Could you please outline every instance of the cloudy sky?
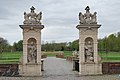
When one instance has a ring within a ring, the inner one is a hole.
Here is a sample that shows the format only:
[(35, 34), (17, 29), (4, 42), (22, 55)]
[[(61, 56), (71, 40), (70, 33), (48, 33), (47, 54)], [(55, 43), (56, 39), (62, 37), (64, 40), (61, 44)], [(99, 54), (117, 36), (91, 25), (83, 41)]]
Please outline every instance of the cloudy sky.
[(42, 30), (42, 41), (52, 41), (54, 40), (56, 42), (67, 42), (76, 40), (79, 36), (78, 33), (78, 29), (77, 31), (76, 26), (78, 23), (79, 22), (78, 17), (79, 12), (85, 12), (85, 10), (84, 10), (87, 5), (90, 6), (91, 10), (91, 13), (95, 12), (96, 10), (97, 14), (98, 23), (102, 25), (100, 29), (99, 28), (99, 33), (98, 37), (101, 38), (102, 38), (112, 33), (116, 33), (120, 31), (120, 0), (0, 0), (0, 37), (2, 37), (8, 40), (10, 44), (14, 44), (12, 43), (22, 39), (22, 31), (19, 26), (20, 25), (23, 23), (23, 15), (24, 11), (29, 13), (30, 9), (28, 9), (32, 6), (36, 7), (36, 11), (38, 14), (41, 10), (43, 14), (42, 20), (42, 24), (46, 27)]

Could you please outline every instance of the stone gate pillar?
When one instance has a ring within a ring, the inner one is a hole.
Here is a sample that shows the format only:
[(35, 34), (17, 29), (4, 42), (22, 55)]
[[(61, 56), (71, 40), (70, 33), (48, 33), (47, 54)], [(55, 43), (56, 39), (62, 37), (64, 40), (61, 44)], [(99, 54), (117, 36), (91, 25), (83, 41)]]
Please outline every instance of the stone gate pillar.
[(79, 31), (79, 74), (82, 75), (91, 75), (102, 74), (102, 64), (100, 62), (100, 57), (98, 55), (98, 37), (97, 39), (98, 33), (98, 27), (99, 29), (101, 25), (97, 24), (96, 14), (98, 13), (94, 12), (93, 14), (89, 12), (91, 11), (89, 11), (90, 9), (88, 5), (85, 9), (86, 11), (83, 15), (80, 11), (79, 16), (80, 24), (76, 27)]
[(19, 66), (19, 74), (22, 76), (40, 76), (42, 75), (41, 68), (41, 31), (44, 27), (45, 26), (40, 24), (42, 23), (40, 21), (42, 16), (42, 12), (38, 13), (39, 14), (35, 13), (35, 8), (33, 6), (29, 9), (31, 9), (31, 12), (29, 13), (24, 12), (24, 20), (23, 25), (20, 25), (20, 28), (23, 29), (23, 55), (20, 61)]

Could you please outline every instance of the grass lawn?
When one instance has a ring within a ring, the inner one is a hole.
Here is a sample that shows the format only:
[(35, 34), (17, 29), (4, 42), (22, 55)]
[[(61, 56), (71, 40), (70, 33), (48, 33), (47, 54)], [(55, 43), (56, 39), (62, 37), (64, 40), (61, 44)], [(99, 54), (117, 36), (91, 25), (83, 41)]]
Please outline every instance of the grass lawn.
[(50, 51), (46, 52), (42, 51), (42, 54), (44, 54), (48, 56), (48, 57), (52, 57), (58, 55), (56, 54), (64, 53), (61, 51)]
[(62, 53), (64, 54), (64, 57), (71, 56), (72, 55), (72, 51), (56, 51), (54, 52), (43, 52), (43, 54), (47, 54), (48, 57), (55, 57), (57, 54)]
[(71, 56), (72, 56), (72, 51), (64, 51), (64, 57)]
[(22, 54), (22, 52), (2, 52), (4, 53), (0, 54), (0, 64), (11, 64), (18, 63), (20, 58)]
[(109, 53), (103, 52), (99, 52), (100, 57), (101, 55), (102, 62), (120, 62), (120, 52), (107, 52)]
[(49, 57), (52, 57), (57, 55), (55, 54), (50, 53), (46, 55)]

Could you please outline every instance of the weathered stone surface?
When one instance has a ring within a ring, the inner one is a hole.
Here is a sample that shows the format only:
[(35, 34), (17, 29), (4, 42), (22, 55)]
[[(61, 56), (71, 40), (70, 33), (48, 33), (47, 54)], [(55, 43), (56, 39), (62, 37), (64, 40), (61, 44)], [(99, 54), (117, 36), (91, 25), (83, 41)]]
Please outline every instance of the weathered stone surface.
[(96, 17), (97, 12), (92, 13), (94, 14), (90, 13), (89, 9), (90, 10), (89, 6), (88, 6), (85, 8), (86, 12), (87, 13), (82, 14), (82, 12), (79, 13), (79, 16), (80, 24), (87, 24), (85, 25), (93, 24), (97, 24), (97, 15)]
[(25, 11), (24, 16), (24, 24), (19, 26), (21, 27), (19, 28), (23, 29), (23, 55), (20, 61), (19, 68), (19, 74), (22, 76), (40, 76), (42, 75), (41, 68), (41, 31), (44, 27), (45, 26), (40, 24), (42, 23), (40, 22), (42, 15), (42, 13), (37, 14), (33, 11), (36, 9), (32, 6), (33, 7), (29, 9), (31, 9), (31, 12), (27, 14)]
[[(79, 74), (82, 75), (93, 75), (102, 74), (102, 64), (101, 66), (100, 60), (98, 54), (98, 47), (97, 49), (98, 45), (97, 47), (98, 43), (97, 39), (98, 33), (98, 28), (102, 25), (98, 25), (96, 19), (96, 12), (93, 14), (92, 15), (89, 11), (90, 9), (88, 5), (85, 9), (86, 11), (87, 12), (83, 15), (80, 11), (79, 19), (80, 17), (80, 20), (83, 20), (79, 25), (78, 24), (76, 28), (79, 30), (79, 36), (80, 34), (79, 41)], [(83, 17), (83, 18), (81, 17), (82, 15)], [(93, 18), (94, 16), (94, 20)]]
[(42, 12), (38, 13), (39, 14), (35, 13), (34, 9), (35, 11), (35, 8), (33, 6), (29, 9), (31, 9), (31, 12), (29, 13), (24, 12), (24, 22), (22, 22), (26, 25), (31, 24), (35, 25), (33, 24), (41, 24), (40, 19), (41, 21), (42, 16)]

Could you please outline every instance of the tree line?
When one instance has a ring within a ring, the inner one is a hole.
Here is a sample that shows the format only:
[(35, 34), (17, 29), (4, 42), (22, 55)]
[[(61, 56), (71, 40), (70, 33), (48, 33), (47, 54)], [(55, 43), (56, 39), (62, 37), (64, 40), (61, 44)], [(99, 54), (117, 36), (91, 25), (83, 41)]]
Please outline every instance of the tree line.
[(19, 42), (14, 42), (13, 46), (12, 44), (11, 46), (8, 41), (5, 39), (1, 37), (0, 38), (0, 53), (4, 52), (8, 52), (21, 51), (23, 50), (23, 45), (22, 44), (23, 40), (17, 41)]
[(5, 52), (11, 51), (12, 47), (10, 45), (7, 40), (1, 37), (0, 38), (0, 53)]
[(98, 47), (99, 51), (106, 51), (106, 52), (110, 51), (119, 52), (120, 50), (120, 32), (119, 32), (115, 34), (110, 34), (110, 35), (103, 38), (104, 39), (99, 39), (98, 42)]
[[(116, 52), (120, 51), (120, 32), (119, 32), (115, 34), (110, 34), (110, 35), (105, 37), (101, 39), (98, 39), (98, 50), (101, 51), (107, 51), (105, 52), (112, 51)], [(66, 42), (56, 43), (55, 41), (42, 43), (41, 48), (42, 51), (76, 51), (74, 50), (78, 51), (79, 49), (79, 40), (78, 39), (71, 42)], [(17, 41), (19, 42), (14, 42), (13, 45), (10, 45), (7, 40), (1, 37), (0, 38), (0, 52), (13, 51), (22, 51), (23, 49), (23, 40)]]
[(78, 44), (79, 40), (76, 40), (72, 42), (67, 42), (57, 43), (56, 44), (53, 40), (52, 43), (45, 42), (47, 43), (43, 44), (42, 45), (41, 50), (44, 51), (69, 51), (78, 50), (79, 48)]
[[(78, 40), (76, 40), (72, 42), (66, 42), (56, 43), (55, 41), (43, 43), (41, 46), (41, 50), (44, 51), (69, 51), (78, 50)], [(10, 52), (19, 51), (23, 51), (23, 43), (22, 45), (23, 41), (24, 40), (19, 40), (18, 42), (14, 42), (13, 45), (10, 45), (7, 40), (1, 37), (0, 38), (0, 52)]]

